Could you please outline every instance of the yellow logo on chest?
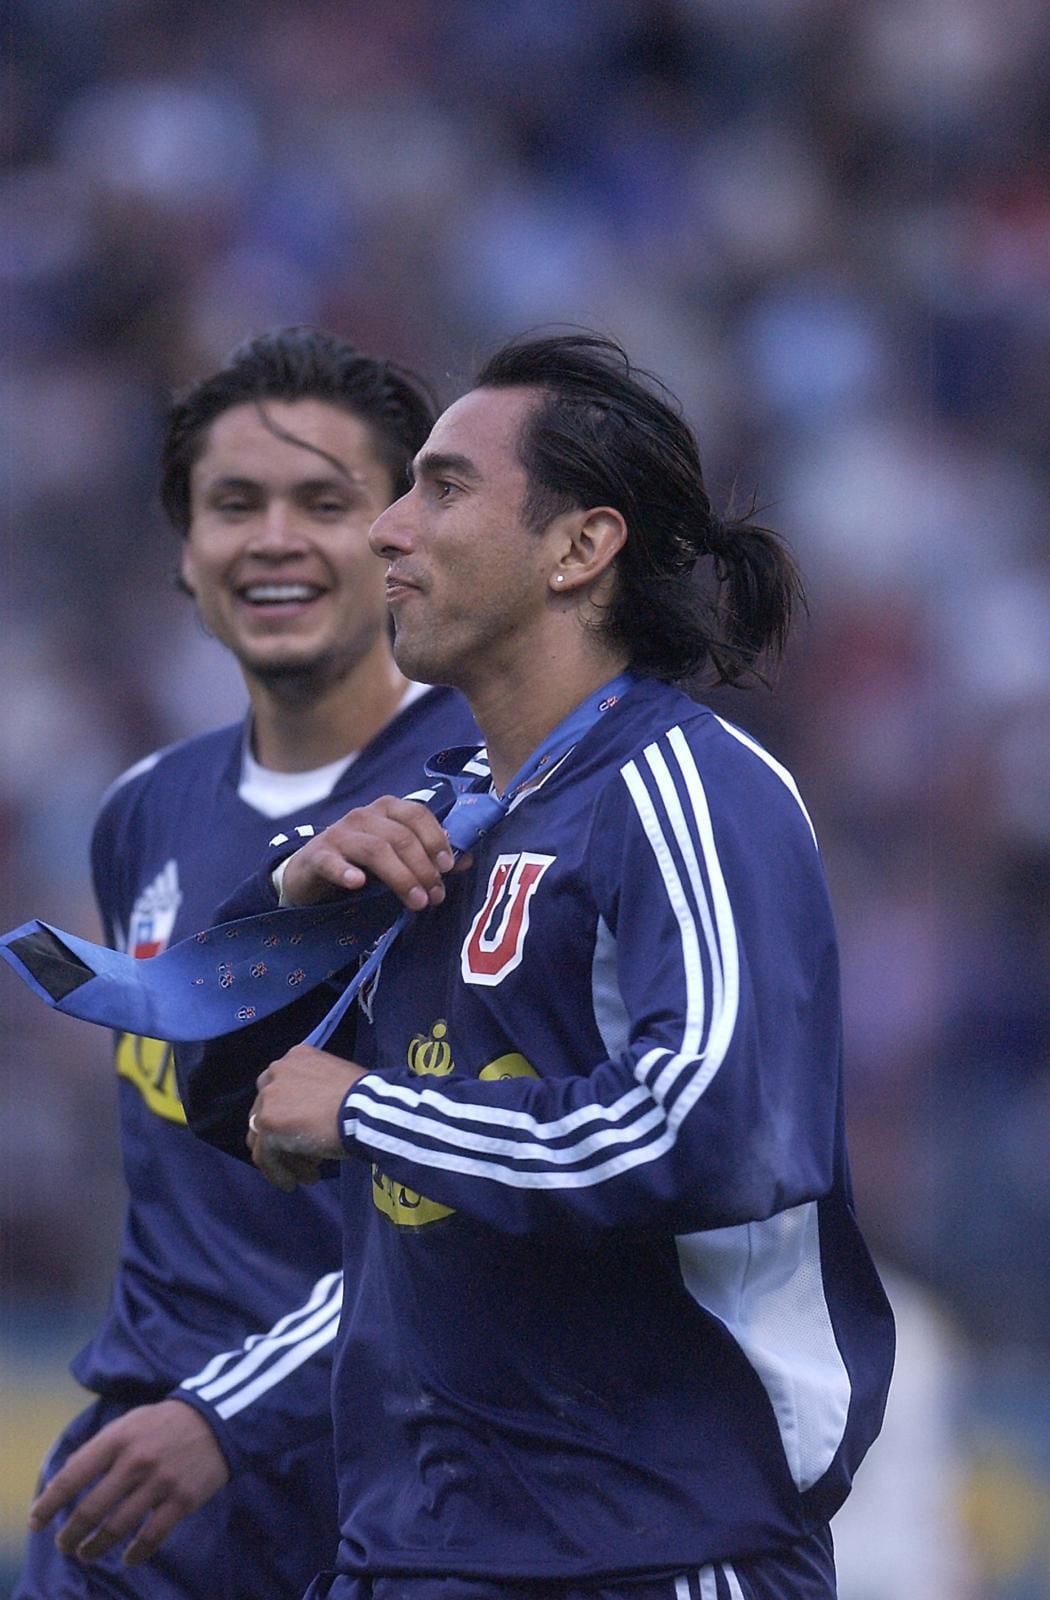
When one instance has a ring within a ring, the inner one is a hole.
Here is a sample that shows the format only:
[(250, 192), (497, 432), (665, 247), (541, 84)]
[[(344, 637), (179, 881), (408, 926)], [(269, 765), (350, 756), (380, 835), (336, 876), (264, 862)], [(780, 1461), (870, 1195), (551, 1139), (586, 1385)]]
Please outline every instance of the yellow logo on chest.
[(172, 1044), (156, 1039), (124, 1033), (120, 1037), (116, 1051), (116, 1072), (135, 1086), (152, 1112), (168, 1120), (185, 1125), (186, 1117), (178, 1092)]
[[(377, 1209), (399, 1227), (419, 1227), (452, 1214), (453, 1208), (432, 1200), (392, 1178), (373, 1163), (372, 1170), (372, 1198)], [(417, 1075), (448, 1076), (455, 1070), (452, 1050), (447, 1038), (447, 1021), (437, 1020), (426, 1035), (418, 1034), (411, 1039), (407, 1052), (407, 1065)], [(520, 1053), (512, 1052), (498, 1058), (482, 1068), (478, 1075), (480, 1079), (490, 1081), (522, 1076), (539, 1076), (531, 1065)]]
[[(372, 1196), (375, 1207), (399, 1227), (418, 1227), (452, 1214), (452, 1208), (433, 1201), (393, 1179), (373, 1163), (372, 1170)], [(447, 1022), (438, 1019), (426, 1035), (415, 1035), (410, 1041), (407, 1052), (407, 1063), (411, 1071), (418, 1075), (447, 1076), (454, 1070), (451, 1048), (447, 1040)]]
[(534, 1067), (520, 1053), (511, 1052), (496, 1059), (481, 1069), (478, 1075), (482, 1081), (495, 1081), (526, 1076), (535, 1078), (539, 1076)]
[(398, 1227), (419, 1227), (452, 1214), (454, 1208), (433, 1201), (387, 1175), (374, 1163), (372, 1169), (372, 1195), (374, 1205)]
[(445, 1076), (455, 1071), (451, 1047), (447, 1040), (447, 1023), (442, 1019), (433, 1024), (428, 1035), (415, 1035), (408, 1045), (407, 1064), (412, 1072), (421, 1075)]

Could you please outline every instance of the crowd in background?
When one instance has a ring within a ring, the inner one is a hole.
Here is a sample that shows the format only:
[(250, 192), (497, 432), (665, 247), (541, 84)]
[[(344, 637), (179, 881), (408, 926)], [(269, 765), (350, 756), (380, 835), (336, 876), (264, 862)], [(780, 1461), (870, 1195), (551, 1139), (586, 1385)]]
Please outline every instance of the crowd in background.
[[(610, 332), (675, 391), (697, 431), (713, 499), (758, 504), (793, 545), (808, 579), (810, 610), (775, 689), (715, 698), (795, 771), (822, 842), (840, 929), (846, 1014), (848, 1109), (858, 1204), (879, 1258), (934, 1295), (991, 1387), (1018, 1364), (1042, 1383), (1050, 1356), (1050, 600), (1050, 11), (1038, 0), (324, 0), (22, 0), (7, 39), (3, 392), (8, 441), (0, 461), (7, 514), (0, 710), (0, 913), (7, 928), (35, 914), (76, 931), (95, 933), (86, 862), (90, 822), (104, 788), (125, 766), (159, 745), (241, 714), (237, 675), (174, 590), (175, 538), (159, 517), (154, 477), (167, 398), (250, 334), (286, 322), (318, 322), (422, 371), (445, 401), (460, 392), (477, 360), (509, 334), (557, 321)], [(4, 1294), (20, 1308), (92, 1302), (105, 1281), (118, 1195), (105, 1036), (55, 1019), (4, 979)]]

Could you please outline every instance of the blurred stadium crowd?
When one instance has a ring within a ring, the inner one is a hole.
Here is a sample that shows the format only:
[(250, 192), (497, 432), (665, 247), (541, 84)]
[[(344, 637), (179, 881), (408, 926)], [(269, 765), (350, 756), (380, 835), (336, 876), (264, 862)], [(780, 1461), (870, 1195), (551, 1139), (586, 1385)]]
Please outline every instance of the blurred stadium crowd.
[[(240, 714), (237, 676), (173, 590), (174, 537), (161, 523), (153, 485), (160, 421), (171, 390), (212, 367), (243, 336), (283, 322), (317, 322), (417, 368), (450, 400), (482, 354), (507, 334), (556, 320), (610, 332), (675, 391), (697, 429), (714, 498), (757, 495), (807, 571), (811, 613), (774, 693), (724, 694), (717, 701), (794, 769), (823, 841), (843, 943), (852, 1150), (861, 1216), (879, 1258), (934, 1295), (968, 1354), (971, 1426), (1000, 1391), (1003, 1415), (1047, 1390), (1050, 1359), (1050, 229), (1050, 12), (1039, 0), (351, 0), (21, 0), (7, 38), (3, 389), (9, 441), (0, 459), (10, 529), (4, 571), (0, 910), (7, 928), (32, 915), (94, 933), (85, 859), (91, 818), (107, 782), (151, 748)], [(3, 1290), (15, 1312), (98, 1302), (119, 1207), (105, 1038), (50, 1016), (5, 979)], [(989, 1577), (989, 1594), (1027, 1595), (1028, 1573), (1050, 1573), (1050, 1423), (1019, 1445), (1043, 1531)]]

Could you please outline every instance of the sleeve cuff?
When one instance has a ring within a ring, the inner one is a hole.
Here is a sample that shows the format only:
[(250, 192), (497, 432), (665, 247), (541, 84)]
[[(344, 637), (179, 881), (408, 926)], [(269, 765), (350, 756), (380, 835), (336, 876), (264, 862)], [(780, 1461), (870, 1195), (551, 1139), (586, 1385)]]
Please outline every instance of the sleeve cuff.
[(272, 871), (270, 875), (271, 883), (277, 898), (278, 906), (284, 906), (288, 903), (283, 891), (283, 881), (287, 867), (291, 859), (290, 855), (283, 858)]
[(231, 1477), (235, 1476), (249, 1464), (247, 1457), (237, 1446), (231, 1433), (212, 1406), (202, 1400), (192, 1391), (179, 1387), (170, 1392), (168, 1398), (177, 1400), (191, 1407), (201, 1415), (211, 1429), (228, 1467)]
[(344, 1150), (348, 1154), (357, 1154), (357, 1121), (352, 1101), (360, 1079), (358, 1079), (349, 1089), (340, 1106), (338, 1117), (339, 1138)]

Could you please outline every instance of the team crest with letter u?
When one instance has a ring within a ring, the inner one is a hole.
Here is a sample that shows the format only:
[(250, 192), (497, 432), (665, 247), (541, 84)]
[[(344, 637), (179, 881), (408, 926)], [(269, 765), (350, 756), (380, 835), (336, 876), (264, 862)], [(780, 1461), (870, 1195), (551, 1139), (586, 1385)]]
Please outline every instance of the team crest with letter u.
[(461, 949), (461, 973), (466, 983), (488, 986), (496, 986), (520, 964), (529, 924), (530, 903), (543, 875), (555, 860), (555, 856), (522, 852), (498, 856), (490, 874), (481, 908), (473, 919)]

